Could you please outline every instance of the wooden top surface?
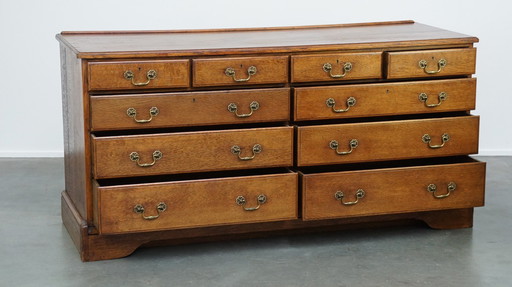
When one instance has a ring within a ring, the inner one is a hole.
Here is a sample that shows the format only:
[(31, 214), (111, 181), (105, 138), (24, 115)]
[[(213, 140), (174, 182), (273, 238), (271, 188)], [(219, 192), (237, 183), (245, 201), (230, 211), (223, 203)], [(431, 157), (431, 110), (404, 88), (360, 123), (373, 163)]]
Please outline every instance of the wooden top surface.
[(118, 31), (96, 32), (63, 32), (57, 35), (57, 39), (72, 49), (81, 58), (110, 58), (151, 57), (209, 55), (238, 54), (280, 52), (316, 51), (340, 49), (352, 50), (357, 49), (411, 46), (462, 45), (478, 42), (478, 38), (433, 27), (411, 21), (388, 22), (336, 25), (291, 27), (264, 28), (166, 31)]

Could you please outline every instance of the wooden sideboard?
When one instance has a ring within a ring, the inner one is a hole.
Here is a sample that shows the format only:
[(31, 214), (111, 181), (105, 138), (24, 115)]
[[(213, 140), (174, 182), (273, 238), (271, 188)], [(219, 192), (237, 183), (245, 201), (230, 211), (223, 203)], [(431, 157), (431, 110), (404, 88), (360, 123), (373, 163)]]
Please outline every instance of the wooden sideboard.
[(473, 208), (484, 204), (485, 164), (467, 156), (478, 153), (479, 117), (468, 113), (475, 108), (476, 86), (475, 71), (477, 38), (409, 21), (277, 28), (172, 31), (63, 32), (56, 37), (60, 40), (65, 142), (65, 190), (62, 194), (62, 219), (84, 261), (118, 258), (129, 255), (140, 246), (184, 243), (360, 227), (376, 222), (399, 222), (419, 220), (434, 228), (460, 228), (472, 226)]

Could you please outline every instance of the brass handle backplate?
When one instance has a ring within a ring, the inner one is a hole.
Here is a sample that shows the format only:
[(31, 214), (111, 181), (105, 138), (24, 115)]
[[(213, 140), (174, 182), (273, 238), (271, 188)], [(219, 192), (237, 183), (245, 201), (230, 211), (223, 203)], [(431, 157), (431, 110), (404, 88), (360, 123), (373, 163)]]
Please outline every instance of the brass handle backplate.
[(255, 144), (252, 149), (252, 156), (244, 157), (241, 156), (242, 151), (240, 147), (237, 145), (232, 146), (231, 148), (231, 152), (236, 155), (238, 156), (239, 160), (246, 161), (251, 160), (255, 158), (256, 154), (261, 153), (262, 149), (262, 146), (259, 144)]
[(443, 101), (444, 101), (447, 99), (447, 95), (445, 92), (441, 92), (438, 96), (438, 103), (434, 104), (427, 104), (428, 96), (426, 93), (420, 93), (418, 97), (421, 102), (423, 102), (426, 107), (433, 108), (441, 105)]
[(431, 193), (435, 197), (433, 198), (440, 199), (445, 198), (449, 196), (450, 196), (451, 192), (455, 191), (456, 187), (456, 183), (452, 182), (449, 182), (447, 186), (447, 193), (443, 194), (440, 195), (436, 194), (437, 190), (437, 186), (434, 184), (429, 184), (427, 187), (427, 191)]
[(344, 193), (341, 191), (337, 191), (334, 196), (336, 200), (340, 201), (342, 204), (348, 206), (357, 204), (361, 198), (362, 199), (365, 195), (365, 191), (362, 189), (358, 189), (355, 194), (356, 200), (354, 201), (349, 201), (347, 202), (343, 200), (344, 198)]
[(139, 156), (138, 152), (131, 152), (129, 156), (132, 161), (136, 162), (137, 165), (141, 167), (149, 167), (153, 166), (156, 162), (156, 161), (161, 159), (163, 156), (162, 152), (158, 151), (160, 150), (155, 150), (152, 155), (153, 161), (150, 163), (140, 163), (140, 154)]
[(332, 71), (333, 68), (331, 63), (324, 63), (322, 68), (324, 72), (328, 73), (331, 78), (342, 78), (346, 76), (348, 72), (349, 72), (352, 70), (352, 66), (353, 67), (351, 62), (345, 62), (343, 65), (343, 69), (342, 67), (343, 73), (341, 74), (333, 74)]
[(262, 204), (266, 203), (267, 199), (265, 195), (264, 194), (260, 194), (257, 198), (258, 205), (255, 207), (245, 207), (246, 201), (245, 197), (243, 196), (238, 196), (236, 199), (236, 203), (241, 206), (242, 206), (245, 211), (254, 211), (259, 209)]
[(427, 70), (428, 64), (429, 63), (425, 60), (423, 59), (418, 62), (419, 67), (427, 74), (435, 74), (440, 73), (443, 68), (447, 66), (447, 62), (445, 59), (441, 59), (437, 62), (437, 66), (438, 66), (437, 70)]
[(151, 80), (155, 79), (157, 76), (157, 74), (155, 70), (151, 70), (147, 71), (146, 75), (147, 81), (143, 82), (135, 82), (135, 77), (133, 72), (129, 70), (128, 70), (124, 72), (124, 78), (127, 80), (131, 80), (132, 85), (137, 86), (145, 86), (149, 84)]
[(334, 150), (335, 150), (336, 154), (341, 155), (346, 155), (351, 154), (354, 149), (358, 147), (358, 140), (356, 139), (351, 139), (349, 143), (349, 146), (350, 150), (348, 151), (339, 151), (338, 149), (339, 145), (338, 141), (334, 140), (330, 141), (329, 143), (329, 147)]
[(248, 77), (246, 78), (237, 79), (236, 76), (236, 72), (234, 68), (230, 67), (226, 68), (225, 73), (226, 76), (231, 77), (236, 82), (246, 82), (250, 80), (251, 76), (255, 75), (257, 73), (257, 69), (256, 66), (250, 66), (247, 70)]
[(156, 107), (151, 107), (149, 111), (150, 116), (149, 119), (138, 119), (136, 118), (137, 114), (137, 112), (135, 108), (132, 107), (127, 109), (126, 114), (136, 122), (139, 123), (147, 123), (152, 121), (153, 117), (157, 116), (159, 112), (159, 109)]
[(424, 134), (422, 137), (422, 141), (427, 144), (428, 144), (429, 148), (434, 149), (442, 148), (445, 144), (447, 142), (450, 140), (450, 136), (448, 133), (444, 133), (441, 137), (441, 139), (442, 143), (439, 145), (432, 145), (431, 142), (432, 140), (430, 135), (428, 134)]
[(167, 205), (163, 202), (161, 202), (156, 206), (157, 214), (157, 215), (146, 216), (145, 213), (145, 208), (140, 204), (135, 205), (134, 209), (133, 207), (133, 212), (134, 212), (141, 215), (144, 220), (153, 220), (159, 218), (160, 214), (166, 210), (167, 209)]
[(347, 108), (346, 109), (340, 108), (342, 109), (336, 109), (335, 107), (336, 103), (334, 99), (332, 98), (328, 98), (326, 101), (326, 106), (332, 109), (333, 112), (337, 113), (341, 113), (349, 111), (350, 107), (355, 106), (356, 102), (356, 99), (353, 97), (349, 97), (346, 101)]
[(250, 113), (243, 114), (239, 114), (238, 111), (238, 105), (237, 107), (236, 103), (230, 103), (227, 108), (229, 112), (230, 112), (236, 115), (237, 117), (242, 118), (248, 117), (252, 115), (254, 111), (258, 110), (260, 106), (260, 104), (256, 101), (252, 101), (249, 106), (250, 110)]

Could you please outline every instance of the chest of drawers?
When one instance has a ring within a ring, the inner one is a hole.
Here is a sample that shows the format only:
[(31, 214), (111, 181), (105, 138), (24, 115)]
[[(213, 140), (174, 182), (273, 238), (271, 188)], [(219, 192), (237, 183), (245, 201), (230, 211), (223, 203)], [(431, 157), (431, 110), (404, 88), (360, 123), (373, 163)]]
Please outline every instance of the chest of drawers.
[(434, 228), (460, 228), (472, 226), (473, 208), (484, 204), (485, 164), (467, 156), (478, 153), (479, 117), (468, 113), (475, 108), (476, 86), (475, 72), (476, 38), (408, 21), (377, 23), (279, 28), (181, 31), (64, 32), (60, 35), (65, 146), (65, 190), (62, 194), (62, 219), (84, 261), (118, 258), (129, 255), (140, 246), (183, 243), (364, 226), (374, 222), (422, 221)]

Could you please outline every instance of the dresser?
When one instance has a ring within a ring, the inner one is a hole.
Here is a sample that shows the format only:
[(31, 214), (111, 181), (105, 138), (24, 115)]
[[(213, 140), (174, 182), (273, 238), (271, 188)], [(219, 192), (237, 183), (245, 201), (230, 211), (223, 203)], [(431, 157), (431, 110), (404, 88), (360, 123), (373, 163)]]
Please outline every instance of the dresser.
[(62, 220), (84, 262), (125, 257), (140, 247), (168, 244), (176, 244), (356, 228), (378, 225), (422, 222), (433, 228), (443, 229), (472, 227), (473, 208), (484, 205), (485, 164), (468, 156), (478, 153), (479, 117), (469, 113), (475, 109), (476, 85), (475, 71), (477, 38), (409, 21), (297, 27), (171, 31), (63, 32), (57, 35), (61, 56), (65, 151), (65, 189), (62, 193)]

